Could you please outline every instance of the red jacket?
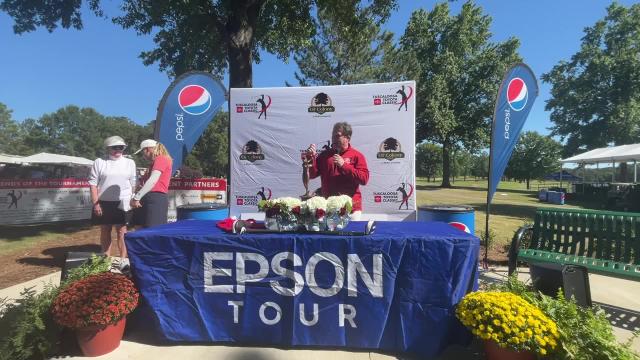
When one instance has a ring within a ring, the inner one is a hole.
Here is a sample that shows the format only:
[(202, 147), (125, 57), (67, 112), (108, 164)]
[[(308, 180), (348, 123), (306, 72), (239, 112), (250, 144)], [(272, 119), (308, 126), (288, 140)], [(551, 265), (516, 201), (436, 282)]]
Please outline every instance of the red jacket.
[(309, 170), (311, 178), (321, 177), (321, 184), (322, 196), (348, 195), (352, 197), (353, 207), (353, 211), (362, 211), (362, 200), (359, 185), (366, 185), (369, 178), (369, 172), (365, 157), (350, 145), (341, 155), (345, 162), (342, 167), (338, 167), (333, 161), (333, 155), (338, 152), (333, 149), (324, 151), (315, 158), (312, 165)]

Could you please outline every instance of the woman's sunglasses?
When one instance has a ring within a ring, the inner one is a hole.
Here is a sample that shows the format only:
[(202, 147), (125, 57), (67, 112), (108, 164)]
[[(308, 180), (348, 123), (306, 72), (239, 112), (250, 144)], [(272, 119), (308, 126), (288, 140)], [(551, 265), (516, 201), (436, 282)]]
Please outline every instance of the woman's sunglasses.
[(125, 148), (125, 146), (119, 145), (115, 146), (110, 146), (109, 149), (117, 151), (123, 151)]

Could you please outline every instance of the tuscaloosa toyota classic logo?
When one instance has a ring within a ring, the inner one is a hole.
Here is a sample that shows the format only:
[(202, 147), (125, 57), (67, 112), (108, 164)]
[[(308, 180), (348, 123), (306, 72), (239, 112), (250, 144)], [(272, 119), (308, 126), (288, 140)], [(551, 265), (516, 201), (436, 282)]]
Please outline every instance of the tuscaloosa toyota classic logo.
[(270, 200), (272, 196), (272, 189), (262, 186), (258, 188), (255, 193), (235, 194), (236, 205), (241, 206), (257, 206), (260, 200)]
[(385, 191), (379, 192), (373, 192), (374, 203), (399, 203), (398, 209), (402, 209), (404, 206), (404, 210), (409, 210), (409, 201), (414, 193), (414, 186), (410, 183), (403, 182), (394, 190)]

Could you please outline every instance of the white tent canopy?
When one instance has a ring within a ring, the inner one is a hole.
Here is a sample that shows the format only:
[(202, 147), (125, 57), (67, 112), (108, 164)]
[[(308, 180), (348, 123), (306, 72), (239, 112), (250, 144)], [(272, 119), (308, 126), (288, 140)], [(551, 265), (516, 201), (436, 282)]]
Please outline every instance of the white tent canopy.
[(47, 153), (44, 152), (25, 157), (19, 159), (19, 163), (24, 164), (41, 164), (81, 166), (92, 166), (93, 161), (82, 157), (79, 157), (63, 155)]
[(7, 164), (19, 164), (23, 161), (20, 160), (23, 158), (22, 156), (5, 154), (0, 154), (0, 163)]
[(560, 160), (563, 163), (595, 164), (596, 163), (622, 162), (633, 161), (640, 161), (640, 144), (631, 144), (619, 146), (600, 148), (588, 151), (584, 153), (573, 156), (569, 158)]

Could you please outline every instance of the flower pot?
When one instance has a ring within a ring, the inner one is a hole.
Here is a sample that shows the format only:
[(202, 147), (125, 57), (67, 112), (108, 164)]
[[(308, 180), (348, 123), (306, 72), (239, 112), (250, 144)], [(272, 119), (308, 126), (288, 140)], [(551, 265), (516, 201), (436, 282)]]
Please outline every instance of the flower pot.
[(119, 345), (124, 332), (126, 321), (126, 317), (124, 317), (115, 324), (109, 325), (104, 328), (93, 326), (85, 328), (76, 329), (76, 338), (82, 351), (85, 356), (92, 357), (103, 355), (115, 350)]
[(508, 348), (502, 348), (494, 341), (485, 340), (484, 343), (485, 352), (487, 360), (535, 360), (536, 356), (534, 352), (530, 351), (522, 351), (520, 352), (512, 350)]

